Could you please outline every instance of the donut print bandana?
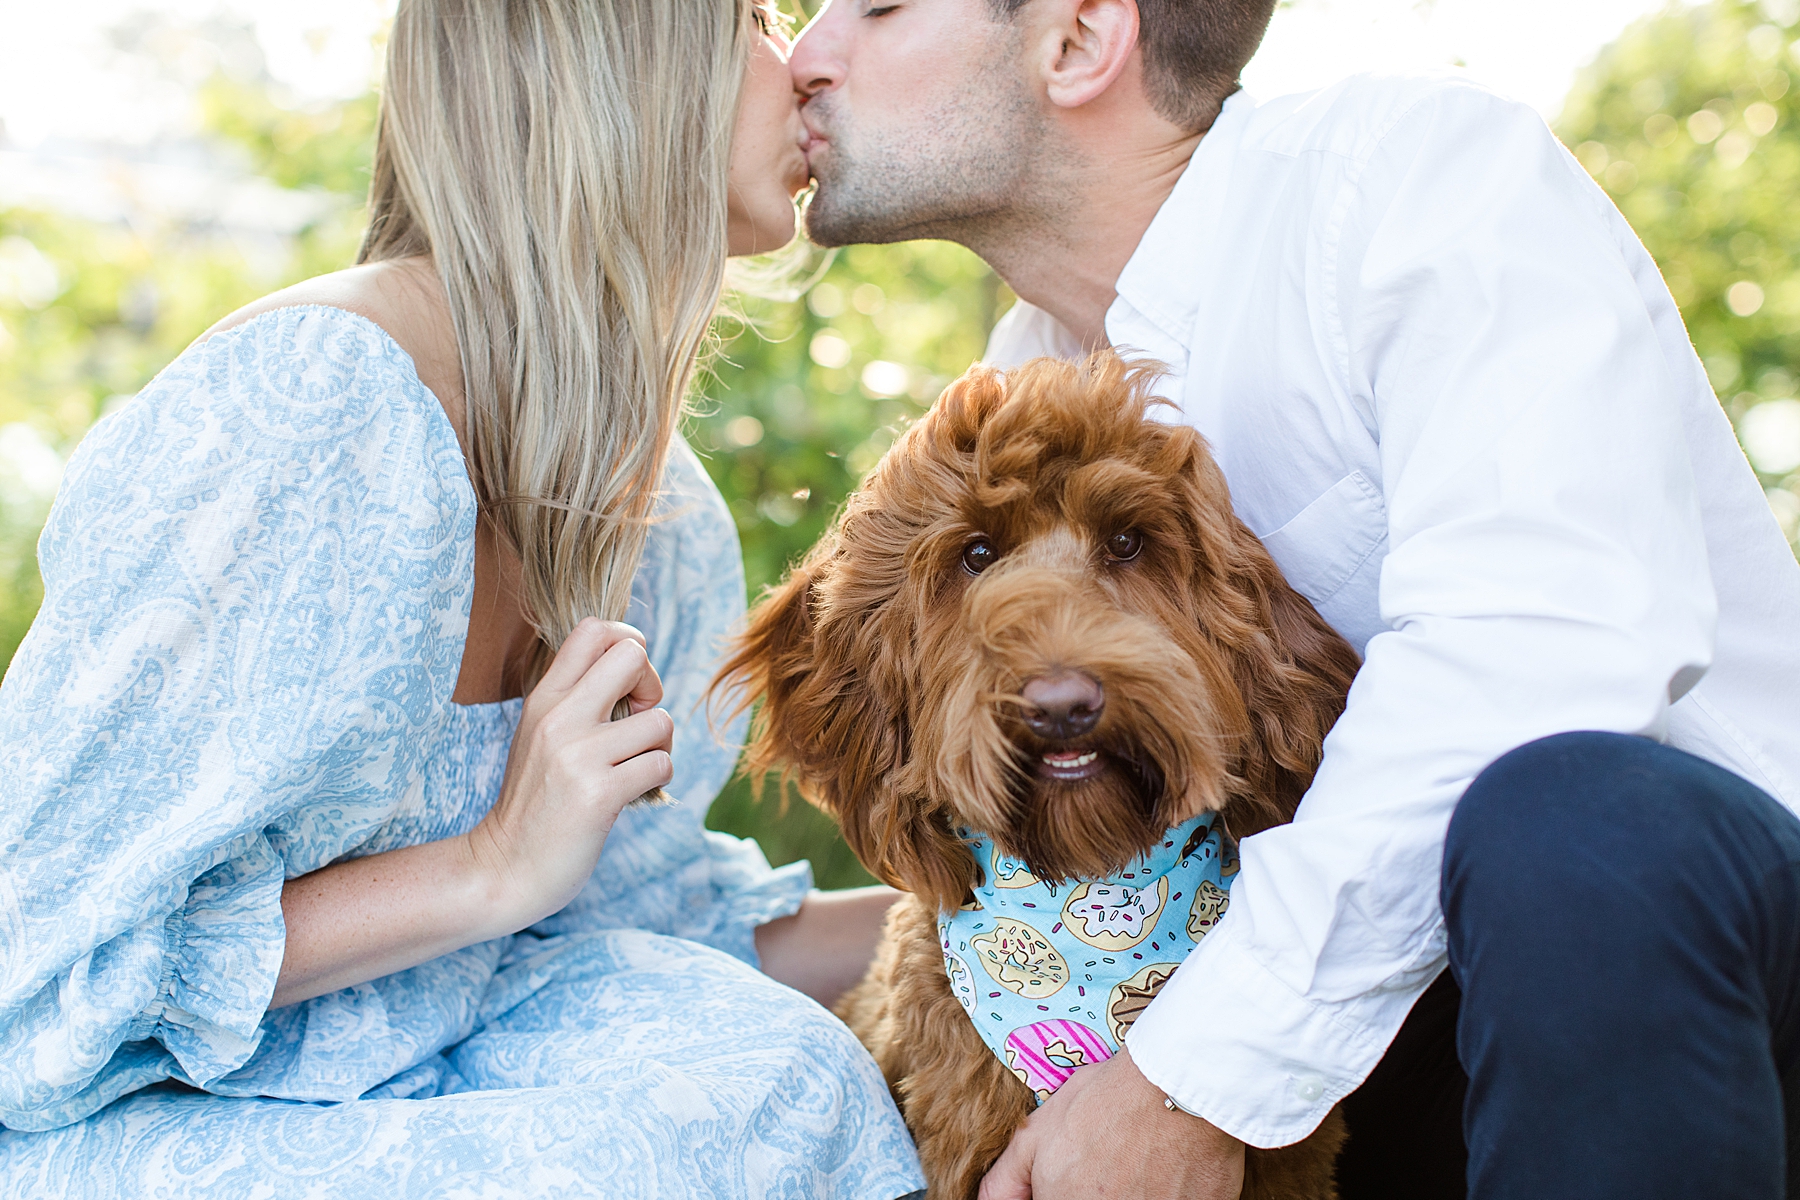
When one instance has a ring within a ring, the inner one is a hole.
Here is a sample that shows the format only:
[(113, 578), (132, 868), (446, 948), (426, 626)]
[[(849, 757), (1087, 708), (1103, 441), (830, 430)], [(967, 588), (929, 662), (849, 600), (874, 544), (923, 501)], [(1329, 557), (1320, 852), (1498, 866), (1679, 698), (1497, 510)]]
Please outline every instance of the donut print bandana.
[(1127, 1030), (1199, 939), (1212, 929), (1227, 908), (1229, 885), (1238, 868), (1235, 846), (1210, 812), (1169, 830), (1160, 843), (1112, 879), (1053, 884), (1036, 879), (1021, 861), (1001, 853), (988, 835), (959, 829), (982, 871), (972, 902), (938, 920), (940, 939), (951, 988), (990, 1048), (1043, 1102), (1079, 1067), (1108, 1059), (1123, 1041)]

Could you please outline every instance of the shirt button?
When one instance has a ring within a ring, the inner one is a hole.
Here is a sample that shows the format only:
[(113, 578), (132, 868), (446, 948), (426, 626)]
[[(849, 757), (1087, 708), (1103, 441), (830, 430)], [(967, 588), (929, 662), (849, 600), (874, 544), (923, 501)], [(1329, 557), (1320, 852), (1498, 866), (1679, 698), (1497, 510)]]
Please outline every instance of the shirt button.
[(1316, 1074), (1307, 1074), (1295, 1078), (1293, 1082), (1293, 1090), (1298, 1098), (1309, 1103), (1317, 1100), (1324, 1093), (1325, 1083), (1323, 1078)]

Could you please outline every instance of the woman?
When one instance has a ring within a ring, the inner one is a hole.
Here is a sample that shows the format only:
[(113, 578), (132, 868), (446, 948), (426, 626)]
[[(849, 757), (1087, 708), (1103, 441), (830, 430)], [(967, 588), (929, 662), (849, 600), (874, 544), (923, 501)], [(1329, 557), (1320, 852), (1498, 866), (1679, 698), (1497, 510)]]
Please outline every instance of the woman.
[[(747, 0), (403, 0), (393, 32), (362, 265), (273, 295), (223, 320), (81, 445), (40, 545), (47, 599), (0, 692), (0, 1195), (535, 1194), (896, 1196), (921, 1186), (913, 1153), (873, 1064), (824, 1010), (753, 970), (761, 946), (772, 971), (827, 997), (866, 963), (884, 896), (806, 901), (805, 869), (771, 872), (753, 847), (701, 831), (703, 808), (732, 766), (694, 713), (717, 638), (743, 603), (735, 537), (717, 494), (674, 433), (682, 396), (721, 286), (725, 257), (785, 244), (806, 172), (782, 44)], [(624, 807), (663, 786), (677, 805)]]

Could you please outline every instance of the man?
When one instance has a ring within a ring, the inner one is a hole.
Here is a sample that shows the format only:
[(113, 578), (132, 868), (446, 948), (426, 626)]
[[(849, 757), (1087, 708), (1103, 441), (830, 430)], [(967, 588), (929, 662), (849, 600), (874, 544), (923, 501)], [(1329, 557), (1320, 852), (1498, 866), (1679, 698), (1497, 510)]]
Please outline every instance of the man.
[(1772, 1197), (1800, 1180), (1800, 971), (1800, 576), (1651, 261), (1613, 208), (1530, 111), (1457, 80), (1363, 78), (1257, 107), (1235, 83), (1265, 28), (1273, 0), (832, 0), (796, 45), (791, 64), (812, 135), (811, 236), (826, 245), (936, 236), (982, 255), (1021, 297), (989, 345), (998, 364), (1112, 344), (1169, 364), (1162, 390), (1210, 440), (1244, 520), (1365, 662), (1295, 823), (1246, 839), (1228, 913), (1132, 1029), (1129, 1050), (1079, 1073), (1035, 1114), (984, 1183), (984, 1197), (1235, 1196), (1243, 1147), (1292, 1143), (1353, 1092), (1345, 1196), (1458, 1194), (1431, 1172), (1462, 1149), (1428, 1145), (1432, 1097), (1457, 1096), (1462, 1082), (1431, 1026), (1451, 1027), (1467, 1077), (1468, 1190), (1477, 1197)]

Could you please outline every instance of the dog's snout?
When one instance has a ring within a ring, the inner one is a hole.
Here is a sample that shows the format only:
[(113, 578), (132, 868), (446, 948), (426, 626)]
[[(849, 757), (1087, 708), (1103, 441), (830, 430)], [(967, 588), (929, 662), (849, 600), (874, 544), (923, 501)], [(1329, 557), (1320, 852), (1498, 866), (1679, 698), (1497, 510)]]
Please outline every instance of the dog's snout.
[(1063, 740), (1079, 737), (1091, 731), (1099, 721), (1105, 703), (1104, 692), (1098, 681), (1085, 673), (1065, 671), (1029, 679), (1020, 693), (1026, 703), (1022, 716), (1027, 726), (1040, 737)]

